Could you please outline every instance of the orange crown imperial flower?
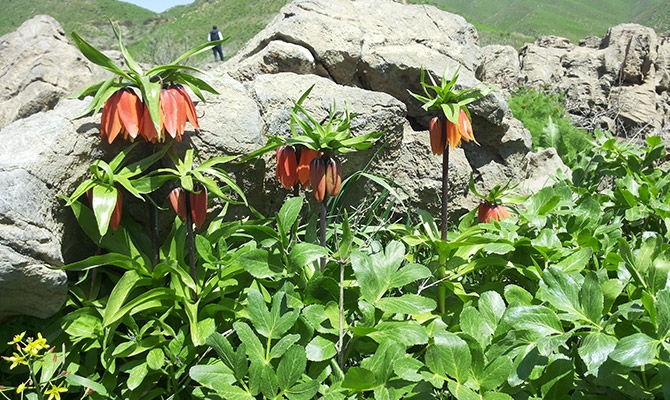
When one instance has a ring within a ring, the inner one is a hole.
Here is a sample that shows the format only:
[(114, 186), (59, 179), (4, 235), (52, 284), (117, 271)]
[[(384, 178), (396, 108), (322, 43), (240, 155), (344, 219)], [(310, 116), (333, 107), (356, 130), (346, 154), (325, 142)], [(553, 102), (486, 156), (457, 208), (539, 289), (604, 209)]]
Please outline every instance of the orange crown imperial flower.
[(480, 223), (485, 223), (493, 221), (499, 221), (504, 218), (512, 217), (511, 216), (507, 209), (502, 205), (495, 203), (491, 203), (486, 200), (481, 200), (478, 209), (478, 219)]
[[(200, 190), (196, 193), (190, 192), (188, 193), (191, 210), (191, 217), (195, 225), (198, 229), (202, 226), (206, 218), (208, 207), (208, 193), (206, 187), (200, 186), (196, 189)], [(187, 211), (186, 202), (186, 198), (184, 194), (184, 189), (180, 187), (176, 187), (170, 192), (169, 197), (172, 207), (175, 212), (179, 217), (182, 222), (186, 222)]]
[(323, 202), (326, 196), (326, 194), (330, 196), (337, 196), (340, 190), (341, 182), (341, 161), (335, 157), (321, 156), (312, 160), (310, 164), (310, 182), (313, 189), (315, 198), (317, 202)]
[(127, 87), (118, 90), (106, 101), (104, 105), (101, 119), (100, 130), (102, 140), (107, 139), (110, 145), (120, 133), (126, 141), (130, 137), (131, 142), (136, 138), (140, 130), (142, 115), (142, 102), (138, 95), (131, 88)]
[(293, 188), (298, 180), (297, 165), (297, 158), (295, 148), (290, 145), (283, 145), (276, 148), (277, 168), (276, 175), (282, 186), (287, 189)]
[(310, 186), (310, 162), (314, 159), (319, 155), (317, 151), (305, 147), (301, 147), (299, 151), (299, 161), (297, 167), (297, 179), (300, 183), (304, 189), (305, 188)]

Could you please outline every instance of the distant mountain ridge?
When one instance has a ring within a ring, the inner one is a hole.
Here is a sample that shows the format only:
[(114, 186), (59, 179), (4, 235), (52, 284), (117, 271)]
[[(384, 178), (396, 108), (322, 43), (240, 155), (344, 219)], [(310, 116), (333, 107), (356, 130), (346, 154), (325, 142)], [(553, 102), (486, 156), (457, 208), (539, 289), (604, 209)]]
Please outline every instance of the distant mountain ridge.
[[(156, 63), (169, 62), (184, 51), (203, 42), (212, 25), (216, 24), (229, 39), (223, 48), (227, 56), (234, 54), (241, 46), (263, 28), (289, 0), (197, 0), (192, 4), (174, 7), (163, 13), (155, 13), (132, 4), (114, 0), (34, 0), (28, 3), (11, 0), (0, 0), (4, 15), (0, 20), (0, 35), (14, 31), (20, 24), (38, 14), (51, 15), (59, 21), (68, 35), (74, 31), (93, 44), (102, 48), (115, 48), (115, 43), (107, 17), (121, 24), (125, 42), (141, 61)], [(627, 0), (607, 0), (606, 6), (599, 0), (506, 0), (507, 5), (501, 8), (499, 0), (408, 0), (412, 3), (430, 4), (462, 16), (475, 25), (480, 33), (482, 45), (493, 44), (509, 44), (518, 48), (526, 42), (531, 42), (539, 36), (551, 34), (566, 37), (575, 43), (587, 36), (603, 36), (609, 27), (626, 22), (634, 22), (651, 27), (661, 34), (670, 28), (670, 3), (665, 0), (649, 0), (634, 2)], [(207, 61), (205, 54), (194, 62)]]

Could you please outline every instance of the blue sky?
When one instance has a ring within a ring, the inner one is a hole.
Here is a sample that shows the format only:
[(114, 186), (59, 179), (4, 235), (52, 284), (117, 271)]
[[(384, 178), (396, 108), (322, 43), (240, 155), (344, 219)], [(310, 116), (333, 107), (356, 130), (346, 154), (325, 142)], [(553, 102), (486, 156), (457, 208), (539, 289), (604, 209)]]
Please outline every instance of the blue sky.
[(157, 12), (162, 12), (174, 6), (178, 5), (182, 5), (189, 4), (194, 2), (194, 0), (121, 0), (125, 2), (131, 3), (152, 11)]

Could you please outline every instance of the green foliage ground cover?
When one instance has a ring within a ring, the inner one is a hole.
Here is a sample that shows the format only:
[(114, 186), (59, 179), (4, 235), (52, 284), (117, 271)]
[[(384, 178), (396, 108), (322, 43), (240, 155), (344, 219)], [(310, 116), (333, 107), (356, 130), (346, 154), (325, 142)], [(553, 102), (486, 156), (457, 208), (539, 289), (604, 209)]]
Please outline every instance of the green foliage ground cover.
[[(476, 210), (459, 219), (444, 242), (432, 216), (421, 210), (409, 210), (401, 222), (389, 223), (386, 212), (395, 200), (392, 183), (375, 177), (387, 195), (369, 200), (357, 208), (345, 207), (340, 200), (349, 191), (357, 190), (355, 178), (343, 181), (341, 195), (330, 199), (326, 248), (319, 245), (317, 217), (304, 196), (288, 196), (278, 213), (239, 220), (226, 217), (228, 201), (212, 195), (220, 210), (195, 236), (197, 275), (189, 275), (186, 226), (178, 218), (162, 240), (159, 264), (151, 266), (151, 244), (143, 227), (126, 217), (118, 230), (99, 238), (92, 210), (77, 202), (72, 210), (93, 241), (101, 247), (101, 253), (66, 266), (73, 278), (66, 306), (47, 321), (20, 318), (0, 326), (0, 353), (8, 356), (17, 350), (7, 342), (22, 330), (34, 338), (39, 331), (56, 351), (34, 362), (35, 381), (67, 386), (69, 396), (97, 398), (138, 399), (198, 398), (215, 399), (435, 399), (521, 399), (670, 398), (670, 232), (670, 175), (661, 167), (667, 153), (659, 137), (649, 137), (642, 147), (621, 142), (607, 133), (596, 133), (590, 144), (571, 159), (572, 180), (559, 174), (557, 183), (507, 206), (514, 216), (494, 223), (476, 224)], [(11, 399), (28, 375), (28, 365), (7, 363), (0, 365), (1, 393)], [(321, 257), (328, 259), (324, 270), (318, 268)]]

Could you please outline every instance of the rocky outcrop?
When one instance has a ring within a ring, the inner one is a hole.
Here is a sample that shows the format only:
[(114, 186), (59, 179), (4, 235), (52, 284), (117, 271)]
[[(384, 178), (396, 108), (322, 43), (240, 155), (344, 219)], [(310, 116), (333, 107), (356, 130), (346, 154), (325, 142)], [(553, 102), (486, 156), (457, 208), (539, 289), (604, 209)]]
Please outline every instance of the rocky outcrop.
[[(357, 114), (351, 123), (354, 134), (384, 130), (384, 136), (373, 148), (345, 158), (343, 168), (345, 176), (363, 168), (376, 175), (393, 178), (405, 207), (422, 208), (436, 214), (439, 209), (441, 158), (430, 154), (427, 131), (429, 116), (407, 91), (420, 92), (419, 80), (422, 67), (439, 80), (447, 67), (452, 74), (460, 66), (459, 87), (472, 87), (481, 84), (478, 73), (495, 81), (496, 68), (481, 68), (487, 60), (513, 59), (505, 48), (488, 53), (478, 46), (476, 29), (461, 17), (425, 5), (405, 5), (389, 0), (299, 0), (285, 6), (276, 18), (232, 59), (215, 67), (205, 78), (220, 94), (195, 105), (201, 117), (201, 133), (187, 132), (182, 146), (196, 147), (202, 157), (225, 154), (247, 154), (263, 145), (266, 135), (289, 135), (290, 108), (306, 89), (315, 86), (303, 106), (318, 119), (326, 116), (333, 105)], [(48, 268), (68, 261), (80, 244), (71, 238), (74, 225), (56, 194), (69, 193), (86, 177), (91, 160), (110, 157), (118, 148), (99, 143), (99, 115), (75, 120), (87, 103), (69, 99), (58, 104), (54, 110), (42, 111), (19, 119), (0, 130), (0, 184), (13, 189), (0, 192), (0, 293), (6, 293), (20, 282), (23, 290), (35, 289), (40, 296), (11, 292), (29, 302), (21, 304), (0, 295), (0, 317), (27, 312), (44, 317), (58, 308), (65, 297), (65, 274)], [(467, 182), (473, 173), (480, 192), (509, 179), (532, 191), (546, 184), (546, 177), (565, 167), (550, 149), (539, 155), (530, 152), (530, 135), (512, 115), (500, 90), (471, 105), (475, 135), (482, 146), (468, 143), (450, 153), (450, 198), (455, 216), (476, 207), (477, 201), (467, 190)], [(275, 183), (273, 160), (269, 157), (229, 168), (257, 210), (268, 214), (276, 211), (288, 194)], [(356, 204), (379, 191), (375, 184), (361, 181), (350, 193), (349, 203)], [(69, 79), (84, 81), (89, 78), (73, 78), (77, 71), (56, 64), (58, 71), (66, 69)], [(42, 23), (40, 19), (29, 22), (21, 29), (35, 30), (29, 25)], [(30, 60), (26, 59), (22, 71), (30, 71)], [(72, 82), (68, 94), (82, 87)], [(36, 268), (44, 272), (44, 277), (32, 274)], [(15, 93), (20, 91), (19, 79), (15, 79)], [(60, 31), (56, 25), (46, 31)], [(0, 71), (6, 67), (0, 57)], [(44, 70), (44, 76), (57, 71)], [(37, 284), (49, 285), (49, 290)]]
[[(519, 54), (519, 62), (498, 57), (502, 62), (494, 68), (485, 69), (479, 76), (483, 79), (490, 79), (509, 70), (512, 81), (507, 80), (507, 87), (514, 88), (525, 85), (549, 92), (563, 94), (569, 113), (577, 125), (589, 130), (598, 129), (608, 130), (624, 137), (643, 135), (667, 135), (670, 128), (670, 99), (668, 91), (670, 82), (670, 36), (658, 36), (653, 29), (635, 24), (623, 24), (610, 28), (603, 38), (591, 37), (584, 39), (577, 45), (570, 43), (567, 39), (553, 36), (543, 37), (523, 47)], [(501, 46), (488, 46), (482, 50), (489, 59), (495, 59), (496, 54), (502, 54)], [(508, 46), (505, 54), (509, 54), (514, 50)]]

